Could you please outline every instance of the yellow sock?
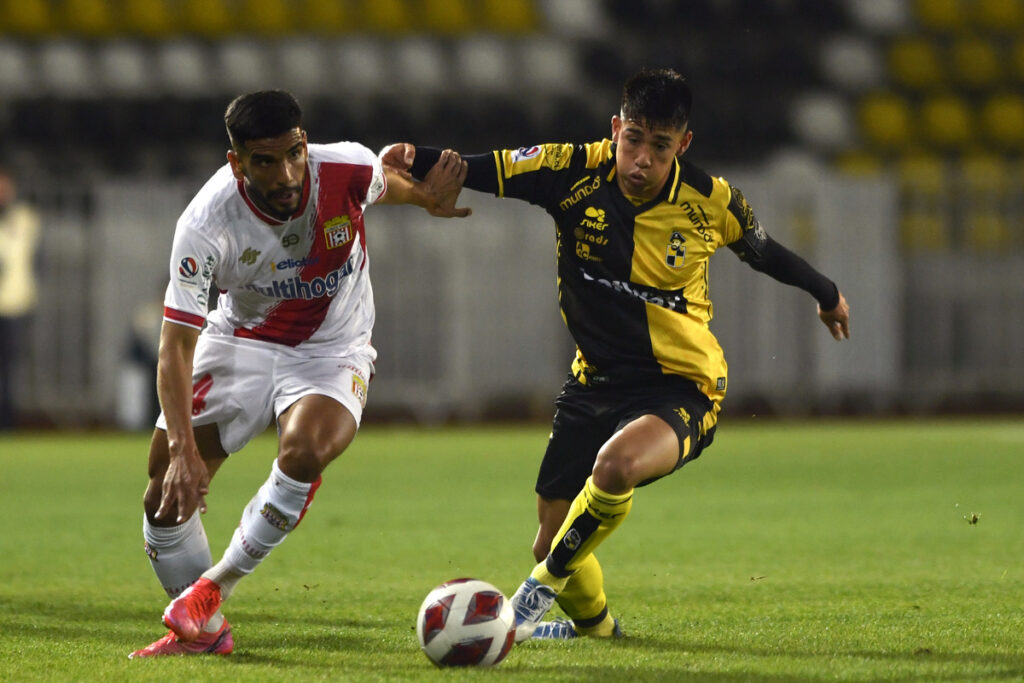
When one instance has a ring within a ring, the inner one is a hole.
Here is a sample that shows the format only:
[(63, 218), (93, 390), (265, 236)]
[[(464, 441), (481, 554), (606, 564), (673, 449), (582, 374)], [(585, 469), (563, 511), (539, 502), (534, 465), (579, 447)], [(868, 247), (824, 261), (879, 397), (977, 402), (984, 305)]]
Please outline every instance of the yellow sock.
[(618, 527), (629, 513), (632, 503), (632, 491), (622, 494), (610, 494), (598, 488), (589, 477), (580, 493), (572, 503), (565, 520), (552, 542), (551, 549), (546, 559), (535, 567), (530, 576), (562, 592), (572, 574), (582, 567), (600, 543)]
[(579, 567), (568, 580), (556, 600), (562, 609), (572, 620), (575, 628), (581, 635), (601, 637), (608, 637), (614, 634), (614, 619), (609, 615), (606, 596), (603, 587), (603, 573), (595, 554), (590, 554), (581, 563)]

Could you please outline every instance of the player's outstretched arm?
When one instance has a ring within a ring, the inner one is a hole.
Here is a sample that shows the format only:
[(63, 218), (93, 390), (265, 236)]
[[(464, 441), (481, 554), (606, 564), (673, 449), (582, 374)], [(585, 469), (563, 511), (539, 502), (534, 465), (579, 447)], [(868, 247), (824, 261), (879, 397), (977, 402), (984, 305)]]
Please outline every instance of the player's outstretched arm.
[(163, 479), (161, 501), (155, 516), (158, 520), (169, 516), (179, 524), (189, 519), (197, 509), (206, 512), (205, 496), (209, 490), (209, 473), (196, 444), (191, 421), (192, 395), (192, 374), (194, 351), (199, 334), (197, 329), (165, 321), (161, 330), (157, 379), (158, 394), (167, 424), (167, 434), (169, 453), (169, 465)]
[(421, 182), (414, 181), (407, 169), (387, 158), (387, 154), (381, 159), (388, 185), (388, 190), (378, 202), (386, 204), (413, 204), (424, 208), (432, 215), (440, 217), (465, 217), (471, 215), (472, 211), (466, 207), (459, 208), (455, 206), (467, 173), (467, 165), (454, 150), (445, 150)]
[(850, 315), (849, 307), (843, 294), (839, 292), (839, 297), (838, 304), (832, 309), (824, 312), (819, 304), (818, 309), (818, 313), (819, 317), (829, 330), (832, 335), (837, 341), (850, 338), (849, 322)]

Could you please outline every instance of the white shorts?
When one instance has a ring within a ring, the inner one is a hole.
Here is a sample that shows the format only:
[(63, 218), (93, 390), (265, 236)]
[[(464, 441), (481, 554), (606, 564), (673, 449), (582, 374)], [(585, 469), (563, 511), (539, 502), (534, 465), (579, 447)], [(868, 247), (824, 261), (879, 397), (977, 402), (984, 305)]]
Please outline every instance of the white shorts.
[[(200, 334), (194, 355), (192, 425), (199, 426), (214, 423), (218, 425), (222, 446), (228, 454), (236, 452), (299, 399), (308, 395), (322, 395), (335, 399), (349, 411), (359, 426), (369, 384), (374, 371), (375, 349), (368, 345), (345, 357), (312, 357), (292, 348), (265, 342), (215, 335)], [(166, 431), (165, 416), (161, 411), (155, 425)]]

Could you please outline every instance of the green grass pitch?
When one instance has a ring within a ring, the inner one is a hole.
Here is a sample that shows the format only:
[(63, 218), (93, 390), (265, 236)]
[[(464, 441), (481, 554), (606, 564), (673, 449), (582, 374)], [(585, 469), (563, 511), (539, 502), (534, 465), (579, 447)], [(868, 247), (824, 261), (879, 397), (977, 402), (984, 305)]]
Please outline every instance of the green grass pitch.
[[(498, 679), (584, 681), (975, 681), (1024, 679), (1024, 422), (1006, 421), (852, 422), (724, 422), (710, 450), (678, 473), (638, 492), (627, 523), (599, 549), (611, 605), (628, 636), (620, 641), (531, 642), (515, 647), (502, 666), (490, 671), (439, 671), (418, 651), (413, 622), (422, 597), (439, 582), (464, 575), (486, 579), (510, 594), (532, 566), (529, 549), (536, 528), (533, 477), (548, 434), (546, 425), (447, 429), (366, 427), (346, 454), (329, 467), (314, 505), (300, 528), (240, 585), (224, 610), (234, 626), (236, 650), (231, 657), (129, 661), (125, 655), (162, 635), (159, 617), (166, 602), (141, 547), (141, 499), (146, 467), (147, 435), (38, 434), (0, 437), (0, 680), (342, 680), (346, 681)], [(276, 443), (268, 434), (230, 459), (213, 482), (205, 524), (217, 559), (245, 503), (268, 474)]]

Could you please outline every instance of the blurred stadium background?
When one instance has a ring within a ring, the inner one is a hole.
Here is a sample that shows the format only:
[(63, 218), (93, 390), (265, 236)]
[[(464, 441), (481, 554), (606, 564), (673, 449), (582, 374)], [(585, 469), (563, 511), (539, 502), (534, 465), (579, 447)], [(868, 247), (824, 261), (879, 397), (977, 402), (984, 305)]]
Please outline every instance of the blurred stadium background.
[[(21, 191), (43, 214), (40, 297), (14, 387), (22, 426), (150, 425), (151, 368), (173, 224), (187, 200), (224, 159), (223, 109), (234, 94), (267, 87), (289, 88), (304, 104), (311, 141), (358, 140), (376, 149), (398, 139), (477, 152), (555, 141), (588, 141), (607, 136), (623, 79), (642, 66), (672, 66), (689, 77), (695, 92), (690, 160), (742, 188), (768, 230), (835, 278), (852, 304), (853, 341), (836, 345), (817, 321), (810, 297), (751, 272), (729, 253), (718, 257), (712, 270), (713, 325), (731, 364), (726, 414), (899, 414), (1024, 411), (1024, 0), (0, 0), (0, 162), (15, 171)], [(555, 303), (552, 228), (547, 216), (533, 207), (465, 193), (476, 214), (467, 222), (443, 222), (391, 206), (370, 211), (368, 236), (378, 313), (375, 343), (381, 353), (367, 419), (398, 417), (429, 421), (548, 416), (572, 352)]]

